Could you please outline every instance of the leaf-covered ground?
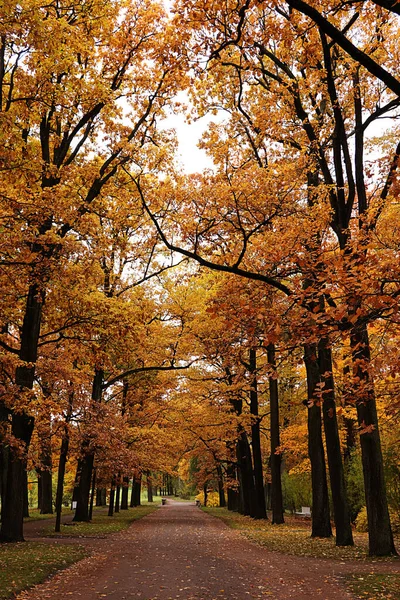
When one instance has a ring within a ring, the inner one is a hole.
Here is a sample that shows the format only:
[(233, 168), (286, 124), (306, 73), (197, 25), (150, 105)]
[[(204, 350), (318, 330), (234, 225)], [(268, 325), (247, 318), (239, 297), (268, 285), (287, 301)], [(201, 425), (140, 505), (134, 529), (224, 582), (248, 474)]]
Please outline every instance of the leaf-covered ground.
[(352, 592), (360, 598), (371, 600), (400, 600), (400, 574), (355, 574), (346, 578), (347, 583)]
[[(281, 525), (272, 525), (270, 521), (260, 521), (220, 508), (202, 508), (208, 513), (221, 519), (229, 526), (238, 530), (250, 539), (268, 548), (269, 550), (291, 555), (342, 560), (372, 560), (368, 555), (368, 543), (367, 534), (354, 534), (355, 545), (351, 547), (335, 547), (335, 538), (310, 538), (311, 522), (289, 516), (285, 518), (286, 522)], [(394, 559), (388, 558), (380, 558), (373, 561), (389, 561)]]
[(399, 558), (372, 558), (368, 556), (368, 541), (367, 534), (354, 534), (355, 545), (351, 547), (336, 547), (334, 536), (330, 539), (310, 538), (310, 522), (304, 521), (291, 517), (285, 517), (286, 523), (278, 526), (273, 525), (268, 521), (258, 521), (221, 508), (202, 508), (208, 513), (221, 519), (230, 527), (239, 531), (249, 539), (273, 551), (288, 555), (317, 558), (341, 560), (343, 565), (350, 565), (352, 561), (364, 561), (362, 572), (352, 573), (343, 577), (344, 582), (352, 593), (358, 598), (368, 600), (400, 600), (400, 573), (370, 573), (364, 571), (369, 563), (375, 570), (379, 570), (379, 563), (398, 562)]
[(82, 559), (87, 554), (82, 546), (51, 545), (33, 542), (7, 544), (0, 546), (0, 600), (7, 599), (22, 590), (44, 581), (50, 575)]

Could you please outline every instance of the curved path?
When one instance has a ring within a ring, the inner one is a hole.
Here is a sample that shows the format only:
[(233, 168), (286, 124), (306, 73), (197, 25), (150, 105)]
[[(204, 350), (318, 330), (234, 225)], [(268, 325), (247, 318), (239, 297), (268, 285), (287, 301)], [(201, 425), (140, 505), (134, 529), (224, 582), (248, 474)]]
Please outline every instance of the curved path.
[[(104, 598), (116, 600), (238, 600), (253, 598), (270, 598), (276, 600), (307, 600), (311, 597), (320, 600), (328, 600), (338, 597), (344, 600), (351, 599), (352, 595), (343, 588), (337, 575), (351, 570), (339, 562), (289, 556), (271, 552), (248, 541), (238, 533), (230, 529), (219, 520), (211, 517), (190, 504), (167, 500), (167, 504), (148, 516), (132, 524), (129, 529), (91, 545), (92, 555), (43, 584), (17, 596), (21, 600), (65, 600), (69, 598), (88, 600)], [(352, 565), (351, 572), (357, 571), (359, 565)]]

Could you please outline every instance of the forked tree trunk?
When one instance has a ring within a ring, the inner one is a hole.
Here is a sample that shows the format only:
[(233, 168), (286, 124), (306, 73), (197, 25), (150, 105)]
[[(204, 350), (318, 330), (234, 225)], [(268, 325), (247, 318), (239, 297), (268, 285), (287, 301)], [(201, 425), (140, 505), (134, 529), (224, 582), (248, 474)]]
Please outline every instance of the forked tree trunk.
[(280, 445), (279, 403), (278, 390), (278, 382), (275, 371), (276, 370), (275, 347), (272, 343), (267, 346), (267, 356), (270, 367), (274, 370), (274, 374), (269, 376), (270, 410), (270, 443), (271, 453), (270, 457), (271, 471), (271, 492), (272, 524), (280, 524), (284, 523), (283, 508), (282, 486), (281, 479), (281, 455), (277, 450)]
[(304, 359), (306, 368), (307, 376), (308, 418), (308, 447), (311, 466), (312, 492), (312, 537), (330, 537), (332, 533), (330, 517), (327, 482), (324, 450), (322, 439), (322, 427), (320, 401), (316, 394), (320, 380), (319, 366), (317, 360), (317, 349), (315, 344), (305, 344), (304, 349)]

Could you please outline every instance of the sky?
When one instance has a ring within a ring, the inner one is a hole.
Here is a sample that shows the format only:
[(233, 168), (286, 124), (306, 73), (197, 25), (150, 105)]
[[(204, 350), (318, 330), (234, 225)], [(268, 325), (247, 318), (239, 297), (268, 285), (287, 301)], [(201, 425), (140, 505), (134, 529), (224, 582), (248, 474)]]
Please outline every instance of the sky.
[(172, 127), (176, 129), (178, 140), (178, 160), (183, 166), (185, 172), (189, 174), (191, 173), (200, 172), (205, 169), (213, 166), (212, 160), (207, 156), (205, 151), (198, 148), (197, 144), (202, 134), (205, 130), (212, 117), (204, 117), (190, 124), (186, 123), (183, 115), (171, 115), (166, 120), (167, 127)]

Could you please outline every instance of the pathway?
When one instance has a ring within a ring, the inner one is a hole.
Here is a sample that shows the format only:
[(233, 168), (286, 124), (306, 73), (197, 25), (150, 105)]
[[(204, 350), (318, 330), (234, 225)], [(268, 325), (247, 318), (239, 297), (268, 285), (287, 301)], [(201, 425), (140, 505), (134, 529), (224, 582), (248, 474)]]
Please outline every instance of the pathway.
[[(90, 544), (91, 556), (30, 591), (19, 595), (17, 600), (65, 600), (69, 598), (88, 600), (104, 598), (115, 600), (234, 600), (270, 598), (276, 600), (305, 599), (328, 600), (336, 598), (347, 600), (353, 598), (341, 585), (339, 575), (344, 572), (355, 572), (359, 567), (359, 563), (352, 566), (335, 561), (289, 556), (271, 552), (248, 541), (237, 532), (228, 528), (219, 520), (211, 517), (190, 504), (167, 500), (167, 504), (148, 516), (132, 524), (130, 528), (105, 540), (98, 540)], [(376, 570), (385, 571), (385, 565), (381, 563)]]

